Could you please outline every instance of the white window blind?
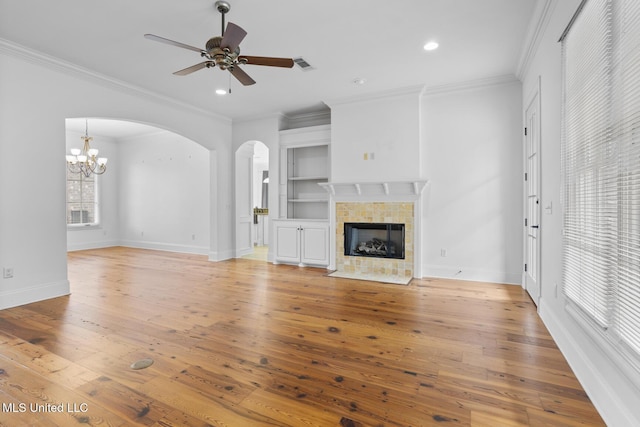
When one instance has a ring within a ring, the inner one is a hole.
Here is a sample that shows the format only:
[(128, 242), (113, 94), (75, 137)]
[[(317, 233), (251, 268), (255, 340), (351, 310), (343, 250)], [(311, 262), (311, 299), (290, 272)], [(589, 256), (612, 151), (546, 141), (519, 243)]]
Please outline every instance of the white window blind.
[(564, 76), (564, 128), (562, 154), (564, 215), (563, 290), (568, 299), (596, 322), (615, 346), (620, 345), (640, 356), (640, 0), (586, 0), (562, 40)]

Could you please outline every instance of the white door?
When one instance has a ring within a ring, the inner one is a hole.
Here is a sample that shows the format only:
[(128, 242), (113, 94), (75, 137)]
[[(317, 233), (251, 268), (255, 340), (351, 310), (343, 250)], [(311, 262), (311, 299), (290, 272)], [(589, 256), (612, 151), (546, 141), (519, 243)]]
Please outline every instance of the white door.
[(525, 288), (537, 306), (540, 298), (540, 185), (539, 169), (540, 159), (540, 122), (539, 99), (539, 86), (531, 98), (525, 112), (525, 199), (525, 245), (524, 256), (525, 254), (524, 282)]
[(253, 220), (252, 202), (253, 148), (253, 144), (246, 143), (236, 151), (235, 168), (236, 208), (236, 258), (253, 252), (252, 234)]

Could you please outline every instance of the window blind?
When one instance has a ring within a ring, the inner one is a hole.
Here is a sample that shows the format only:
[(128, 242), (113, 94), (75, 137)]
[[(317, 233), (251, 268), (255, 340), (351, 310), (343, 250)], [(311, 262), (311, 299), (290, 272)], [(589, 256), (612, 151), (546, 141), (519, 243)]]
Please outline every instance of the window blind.
[(563, 288), (566, 297), (599, 325), (614, 345), (622, 344), (640, 356), (640, 3), (636, 0), (589, 0), (584, 2), (562, 40), (564, 79), (564, 93), (562, 158), (564, 215)]
[(564, 118), (565, 122), (564, 157), (564, 293), (603, 326), (609, 326), (609, 310), (612, 291), (609, 282), (616, 221), (612, 164), (612, 143), (610, 131), (611, 91), (611, 75), (610, 56), (612, 39), (610, 30), (611, 4), (606, 0), (595, 0), (586, 3), (563, 42), (565, 86)]
[(617, 282), (614, 290), (616, 303), (613, 319), (614, 331), (624, 343), (640, 354), (640, 3), (636, 0), (614, 2), (613, 18), (614, 40), (617, 46), (613, 56), (614, 106), (612, 132), (617, 145), (618, 163), (618, 215), (619, 221), (617, 247)]

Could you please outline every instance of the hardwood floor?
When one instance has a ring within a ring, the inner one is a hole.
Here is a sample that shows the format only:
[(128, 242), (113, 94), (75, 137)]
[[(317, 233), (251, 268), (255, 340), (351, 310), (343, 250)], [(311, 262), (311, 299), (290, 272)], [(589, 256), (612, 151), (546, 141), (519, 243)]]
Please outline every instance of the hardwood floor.
[[(68, 254), (72, 295), (0, 311), (0, 426), (67, 426), (81, 424), (100, 426), (426, 426), (433, 425), (486, 426), (595, 426), (604, 424), (536, 314), (533, 304), (521, 287), (445, 280), (414, 280), (407, 286), (329, 278), (326, 270), (279, 265), (244, 259), (213, 263), (201, 256), (121, 248), (72, 252)], [(155, 362), (146, 369), (132, 370), (131, 363), (149, 357)]]

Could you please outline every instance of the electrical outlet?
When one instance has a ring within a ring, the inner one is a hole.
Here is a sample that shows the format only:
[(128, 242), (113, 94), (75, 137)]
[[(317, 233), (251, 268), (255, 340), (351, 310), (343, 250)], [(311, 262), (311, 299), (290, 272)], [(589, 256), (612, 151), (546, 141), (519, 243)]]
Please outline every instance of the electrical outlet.
[(7, 279), (9, 278), (13, 278), (14, 272), (12, 267), (4, 267), (3, 270), (3, 278)]
[(441, 257), (446, 257), (447, 255), (447, 250), (445, 249), (441, 249)]

